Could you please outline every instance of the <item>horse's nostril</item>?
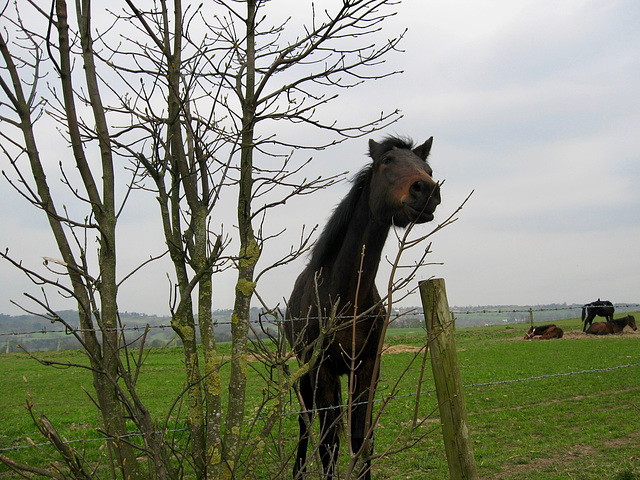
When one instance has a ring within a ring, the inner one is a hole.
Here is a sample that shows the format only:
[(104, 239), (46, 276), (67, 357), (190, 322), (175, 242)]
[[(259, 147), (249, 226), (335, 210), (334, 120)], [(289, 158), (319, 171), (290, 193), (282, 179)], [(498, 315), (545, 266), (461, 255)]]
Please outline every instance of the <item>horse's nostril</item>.
[(415, 195), (420, 195), (425, 194), (428, 190), (428, 188), (427, 183), (421, 180), (418, 180), (411, 185), (410, 188), (411, 193)]
[(425, 201), (425, 202), (429, 200), (435, 203), (435, 205), (440, 204), (440, 189), (438, 184), (431, 184), (423, 180), (416, 180), (410, 187), (410, 194), (414, 199), (416, 201)]

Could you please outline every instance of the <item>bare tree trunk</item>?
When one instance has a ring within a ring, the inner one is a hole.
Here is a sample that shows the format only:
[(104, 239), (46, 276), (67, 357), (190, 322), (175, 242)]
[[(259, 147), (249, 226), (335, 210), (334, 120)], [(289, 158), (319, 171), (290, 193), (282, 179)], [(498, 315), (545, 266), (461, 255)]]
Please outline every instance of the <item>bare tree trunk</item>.
[(191, 227), (199, 228), (198, 220), (199, 210), (192, 175), (189, 171), (184, 149), (181, 124), (179, 91), (180, 75), (178, 68), (180, 53), (180, 45), (176, 38), (174, 53), (167, 60), (169, 64), (169, 89), (168, 93), (169, 115), (168, 143), (171, 151), (170, 162), (174, 180), (171, 201), (172, 216), (171, 229), (165, 231), (178, 253), (172, 256), (178, 281), (180, 297), (180, 308), (173, 314), (172, 326), (181, 338), (184, 347), (185, 364), (189, 389), (187, 407), (193, 442), (191, 453), (199, 475), (204, 474), (206, 452), (204, 415), (205, 409), (202, 392), (202, 377), (197, 348), (196, 325), (191, 297), (193, 288), (189, 279), (185, 257), (188, 253), (179, 247), (182, 243), (180, 186), (183, 186), (192, 212)]
[(206, 417), (205, 421), (206, 429), (205, 451), (206, 469), (206, 478), (219, 478), (222, 456), (222, 412), (220, 362), (213, 329), (212, 310), (212, 276), (207, 249), (209, 244), (206, 221), (208, 217), (204, 209), (194, 218), (195, 230), (195, 256), (194, 261), (199, 271), (204, 271), (198, 283), (198, 319), (205, 362), (204, 367), (204, 374)]
[(232, 321), (232, 357), (226, 432), (224, 438), (224, 457), (226, 468), (224, 478), (233, 478), (241, 450), (242, 426), (244, 415), (247, 380), (247, 349), (250, 315), (250, 304), (255, 288), (254, 275), (255, 267), (260, 255), (260, 248), (253, 232), (251, 206), (252, 199), (254, 135), (256, 105), (255, 92), (255, 26), (256, 0), (248, 0), (246, 20), (246, 63), (245, 88), (242, 94), (242, 120), (239, 193), (237, 206), (240, 247), (238, 262), (238, 278), (235, 291), (235, 300)]
[[(115, 385), (118, 380), (119, 351), (116, 297), (117, 293), (115, 243), (116, 221), (114, 203), (115, 187), (109, 135), (97, 83), (90, 33), (90, 22), (91, 14), (88, 0), (84, 0), (77, 12), (85, 74), (89, 96), (94, 115), (101, 154), (103, 188), (102, 199), (85, 157), (77, 121), (71, 77), (71, 70), (66, 1), (57, 0), (56, 8), (60, 55), (60, 69), (67, 120), (77, 167), (80, 172), (100, 230), (100, 245), (99, 266), (101, 274), (99, 290), (102, 316), (96, 311), (96, 320), (100, 322), (103, 344), (102, 356), (97, 352), (91, 357), (94, 375), (94, 382), (105, 429), (108, 435), (113, 436), (116, 455), (124, 476), (131, 479), (144, 478), (139, 468), (135, 453), (130, 445), (118, 438), (127, 432), (126, 423)], [(83, 308), (83, 324), (92, 324), (88, 305)]]
[[(220, 240), (211, 242), (208, 224), (215, 196), (209, 178), (209, 161), (197, 133), (197, 126), (202, 119), (190, 117), (190, 88), (183, 83), (184, 67), (182, 56), (182, 42), (187, 33), (183, 31), (183, 13), (181, 0), (174, 0), (172, 19), (166, 4), (162, 4), (162, 21), (155, 24), (161, 33), (159, 37), (155, 36), (153, 15), (149, 16), (138, 10), (132, 1), (127, 1), (147, 33), (155, 39), (156, 45), (161, 45), (166, 64), (168, 119), (164, 146), (168, 149), (167, 159), (155, 159), (162, 165), (168, 166), (171, 177), (168, 194), (165, 185), (167, 171), (141, 158), (147, 171), (152, 175), (158, 189), (165, 236), (178, 282), (178, 307), (172, 310), (172, 326), (183, 342), (187, 382), (187, 408), (193, 443), (190, 452), (199, 478), (217, 478), (222, 460), (221, 435), (222, 428), (220, 362), (213, 331), (212, 312), (212, 268), (222, 249)], [(196, 343), (198, 327), (203, 345), (204, 365), (200, 362)], [(165, 119), (154, 118), (159, 132), (164, 130)], [(197, 305), (193, 305), (192, 296), (197, 287)], [(184, 217), (188, 225), (181, 226)], [(197, 326), (194, 312), (198, 312)], [(171, 24), (174, 32), (168, 31)]]

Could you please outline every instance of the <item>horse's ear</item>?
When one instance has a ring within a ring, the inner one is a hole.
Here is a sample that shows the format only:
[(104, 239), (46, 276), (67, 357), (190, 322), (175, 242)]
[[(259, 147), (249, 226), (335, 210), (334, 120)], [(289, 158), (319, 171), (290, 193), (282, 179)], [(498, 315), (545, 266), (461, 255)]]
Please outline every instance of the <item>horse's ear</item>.
[(413, 149), (413, 151), (417, 156), (426, 161), (427, 158), (430, 152), (433, 141), (433, 137), (430, 137), (425, 143)]
[(371, 158), (375, 160), (381, 156), (383, 152), (383, 146), (372, 139), (369, 139), (369, 154)]

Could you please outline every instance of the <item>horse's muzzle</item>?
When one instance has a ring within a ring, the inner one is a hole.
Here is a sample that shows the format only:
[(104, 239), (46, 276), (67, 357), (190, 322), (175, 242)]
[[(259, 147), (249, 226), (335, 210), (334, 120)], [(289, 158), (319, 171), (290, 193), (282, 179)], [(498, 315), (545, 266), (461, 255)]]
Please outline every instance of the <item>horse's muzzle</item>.
[(403, 200), (404, 211), (412, 222), (417, 223), (425, 223), (433, 220), (436, 207), (441, 203), (440, 189), (440, 185), (436, 183), (429, 185), (422, 181), (414, 183), (411, 187), (411, 195), (408, 195), (409, 199)]

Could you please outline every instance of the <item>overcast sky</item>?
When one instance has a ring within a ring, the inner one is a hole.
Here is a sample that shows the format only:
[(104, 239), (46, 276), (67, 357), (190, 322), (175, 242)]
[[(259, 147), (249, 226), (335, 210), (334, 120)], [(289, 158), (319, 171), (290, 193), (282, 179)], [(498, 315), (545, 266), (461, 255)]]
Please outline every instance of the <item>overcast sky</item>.
[[(430, 160), (436, 180), (446, 180), (435, 222), (446, 219), (473, 189), (474, 193), (454, 224), (434, 235), (430, 262), (444, 263), (423, 268), (419, 278), (444, 277), (450, 305), (585, 303), (601, 298), (617, 302), (640, 302), (640, 188), (640, 3), (636, 0), (606, 1), (567, 0), (503, 1), (461, 0), (438, 1), (406, 0), (398, 6), (398, 15), (384, 26), (390, 36), (405, 26), (410, 29), (402, 44), (405, 52), (389, 58), (390, 67), (404, 69), (404, 74), (341, 93), (340, 103), (332, 107), (338, 115), (355, 112), (364, 116), (399, 108), (404, 118), (373, 138), (391, 134), (407, 135), (420, 143), (434, 135)], [(9, 248), (13, 255), (36, 269), (43, 256), (57, 256), (43, 216), (30, 210), (3, 178), (0, 182), (0, 249)], [(151, 253), (161, 253), (162, 244), (155, 200), (140, 197), (136, 208), (121, 220), (120, 275)], [(120, 310), (167, 314), (169, 264), (161, 262), (142, 273), (120, 290)], [(282, 210), (273, 224), (289, 228), (294, 242), (301, 225), (324, 224), (333, 207), (346, 192), (349, 184), (343, 184)], [(309, 153), (325, 175), (357, 171), (366, 163), (367, 138), (350, 141), (326, 151)], [(0, 313), (20, 313), (8, 300), (23, 300), (23, 291), (38, 292), (22, 275), (5, 262), (0, 263)], [(265, 277), (257, 291), (272, 303), (289, 296), (296, 275), (304, 266), (305, 259)], [(215, 308), (232, 307), (234, 275), (214, 279)], [(404, 304), (420, 305), (419, 297), (415, 296)], [(395, 243), (388, 242), (387, 255), (393, 255)], [(385, 284), (382, 270), (378, 285)], [(421, 233), (430, 227), (418, 226)]]

